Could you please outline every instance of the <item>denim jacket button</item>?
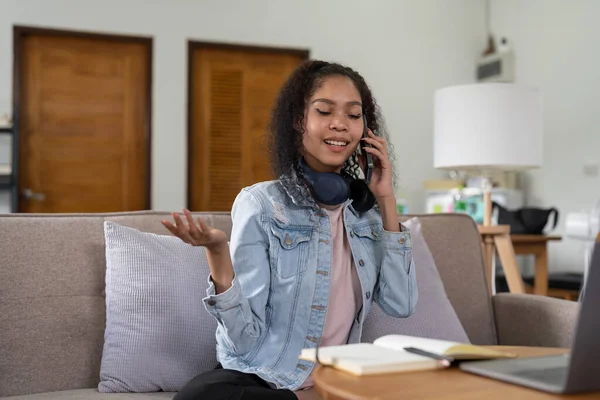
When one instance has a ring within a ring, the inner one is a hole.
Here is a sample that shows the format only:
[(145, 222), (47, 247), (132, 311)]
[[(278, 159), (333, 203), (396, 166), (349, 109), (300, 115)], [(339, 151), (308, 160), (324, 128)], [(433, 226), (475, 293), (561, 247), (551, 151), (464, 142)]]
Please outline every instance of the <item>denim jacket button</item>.
[(364, 260), (362, 259), (359, 260), (359, 265), (362, 266), (366, 265), (365, 264)]
[(406, 239), (402, 237), (402, 239), (401, 237), (398, 241), (401, 245), (405, 243), (406, 241)]
[(366, 294), (366, 298), (369, 299), (370, 299), (370, 292), (367, 292)]
[(294, 242), (292, 240), (289, 236), (289, 235), (286, 234), (285, 244), (289, 246), (290, 245)]
[(354, 235), (354, 232), (352, 231), (351, 230), (350, 235), (353, 239)]
[(216, 305), (216, 301), (211, 299), (212, 300), (208, 300), (207, 303), (210, 306), (212, 306)]

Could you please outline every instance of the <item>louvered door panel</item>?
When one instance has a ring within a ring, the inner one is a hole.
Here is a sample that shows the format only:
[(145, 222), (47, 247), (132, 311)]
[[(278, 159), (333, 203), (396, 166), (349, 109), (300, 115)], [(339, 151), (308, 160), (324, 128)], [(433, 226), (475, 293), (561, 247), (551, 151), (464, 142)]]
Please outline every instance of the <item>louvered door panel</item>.
[(273, 179), (270, 171), (268, 155), (264, 143), (264, 135), (274, 100), (279, 89), (291, 72), (305, 58), (298, 55), (252, 51), (212, 48), (193, 48), (191, 59), (189, 155), (189, 187), (188, 206), (195, 211), (230, 211), (235, 198), (242, 188), (257, 182)]
[(223, 70), (215, 69), (210, 72), (210, 95), (209, 102), (210, 106), (209, 133), (208, 142), (210, 143), (208, 155), (209, 160), (209, 173), (208, 186), (210, 195), (208, 199), (208, 210), (218, 210), (224, 207), (231, 206), (232, 199), (239, 189), (241, 182), (239, 163), (242, 157), (240, 138), (243, 134), (242, 127), (242, 106), (243, 70)]
[(245, 96), (248, 100), (246, 118), (246, 133), (248, 138), (245, 154), (245, 182), (250, 184), (275, 178), (272, 174), (268, 158), (267, 150), (264, 138), (264, 134), (270, 118), (273, 104), (279, 90), (289, 75), (298, 64), (298, 56), (277, 54), (251, 54), (249, 58), (249, 66), (246, 71)]

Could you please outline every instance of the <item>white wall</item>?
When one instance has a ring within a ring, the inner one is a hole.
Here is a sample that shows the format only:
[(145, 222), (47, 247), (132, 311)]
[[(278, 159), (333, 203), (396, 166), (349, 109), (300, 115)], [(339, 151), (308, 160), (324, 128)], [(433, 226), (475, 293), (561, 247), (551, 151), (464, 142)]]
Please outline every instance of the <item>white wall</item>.
[[(401, 180), (411, 211), (422, 211), (424, 196), (422, 181), (440, 175), (432, 166), (432, 91), (441, 86), (473, 81), (473, 63), (484, 42), (483, 0), (373, 0), (369, 2), (353, 0), (186, 0), (2, 0), (0, 15), (0, 105), (10, 101), (12, 77), (12, 24), (149, 36), (154, 38), (152, 177), (152, 206), (159, 210), (180, 210), (186, 203), (186, 116), (187, 40), (221, 41), (259, 45), (272, 45), (310, 49), (312, 58), (321, 58), (345, 63), (359, 70), (371, 85), (384, 112), (400, 159), (399, 167)], [(6, 161), (8, 144), (0, 141), (0, 163)]]
[[(529, 189), (529, 205), (545, 207), (556, 206), (561, 214), (560, 226), (554, 233), (563, 234), (566, 214), (584, 208), (591, 209), (600, 195), (600, 178), (584, 176), (583, 165), (587, 160), (600, 161), (600, 75), (598, 68), (600, 57), (598, 46), (600, 39), (600, 25), (597, 20), (600, 10), (600, 1), (594, 0), (565, 1), (561, 0), (491, 0), (491, 29), (496, 36), (505, 36), (511, 41), (516, 54), (516, 80), (520, 83), (535, 85), (542, 89), (544, 104), (544, 167), (528, 173)], [(550, 270), (581, 271), (583, 267), (582, 247), (579, 242), (563, 238), (563, 242), (550, 244)]]

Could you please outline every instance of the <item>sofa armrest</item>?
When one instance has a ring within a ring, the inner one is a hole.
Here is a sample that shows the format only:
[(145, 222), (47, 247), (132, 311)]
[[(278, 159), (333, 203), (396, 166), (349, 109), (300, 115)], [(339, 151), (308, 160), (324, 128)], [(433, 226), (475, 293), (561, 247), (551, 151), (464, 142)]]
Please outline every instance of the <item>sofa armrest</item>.
[(492, 298), (499, 345), (554, 347), (570, 348), (579, 312), (579, 303), (555, 298), (529, 294), (521, 294), (499, 293)]

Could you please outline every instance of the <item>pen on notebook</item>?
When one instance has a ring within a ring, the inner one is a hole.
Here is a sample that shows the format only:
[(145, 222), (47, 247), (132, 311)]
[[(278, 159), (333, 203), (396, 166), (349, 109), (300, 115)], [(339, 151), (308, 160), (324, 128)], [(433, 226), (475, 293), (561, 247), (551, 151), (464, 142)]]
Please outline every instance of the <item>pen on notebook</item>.
[(442, 364), (446, 366), (450, 366), (450, 365), (454, 360), (454, 358), (447, 356), (430, 352), (420, 349), (412, 347), (404, 347), (404, 350), (410, 353), (411, 353), (424, 356), (435, 359), (441, 361)]

